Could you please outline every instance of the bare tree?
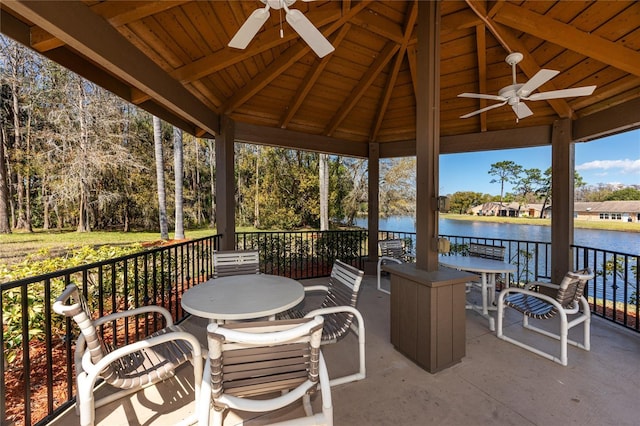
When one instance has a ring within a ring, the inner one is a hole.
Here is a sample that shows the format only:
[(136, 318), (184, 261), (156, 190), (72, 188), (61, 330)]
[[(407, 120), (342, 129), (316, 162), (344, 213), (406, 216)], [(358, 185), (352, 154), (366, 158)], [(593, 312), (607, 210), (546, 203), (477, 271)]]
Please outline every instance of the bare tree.
[(209, 163), (210, 175), (211, 187), (210, 185), (211, 192), (211, 196), (210, 227), (212, 228), (216, 226), (216, 202), (215, 195), (216, 191), (215, 176), (215, 152), (212, 140), (207, 138), (207, 147), (209, 155)]
[(320, 230), (322, 231), (329, 230), (329, 216), (328, 212), (329, 194), (329, 179), (328, 154), (319, 154), (319, 184), (320, 206)]
[(173, 131), (174, 165), (175, 178), (175, 233), (174, 238), (179, 240), (184, 238), (184, 224), (183, 201), (183, 137), (182, 130), (174, 126)]
[(5, 160), (5, 132), (3, 127), (0, 133), (0, 233), (6, 234), (11, 233), (11, 229), (9, 219), (9, 193), (7, 177), (7, 170)]
[(166, 202), (166, 195), (164, 175), (162, 144), (162, 137), (161, 120), (157, 117), (153, 117), (154, 148), (156, 168), (156, 177), (158, 200), (161, 240), (169, 240)]

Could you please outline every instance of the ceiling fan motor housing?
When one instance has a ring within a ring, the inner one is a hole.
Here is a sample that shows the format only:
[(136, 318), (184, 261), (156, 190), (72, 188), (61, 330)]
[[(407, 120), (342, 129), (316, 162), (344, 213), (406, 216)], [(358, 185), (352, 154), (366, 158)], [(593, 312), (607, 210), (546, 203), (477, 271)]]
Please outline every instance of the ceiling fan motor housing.
[(261, 0), (263, 4), (268, 4), (270, 8), (276, 9), (276, 10), (280, 9), (284, 7), (283, 4), (287, 7), (291, 6), (297, 0)]

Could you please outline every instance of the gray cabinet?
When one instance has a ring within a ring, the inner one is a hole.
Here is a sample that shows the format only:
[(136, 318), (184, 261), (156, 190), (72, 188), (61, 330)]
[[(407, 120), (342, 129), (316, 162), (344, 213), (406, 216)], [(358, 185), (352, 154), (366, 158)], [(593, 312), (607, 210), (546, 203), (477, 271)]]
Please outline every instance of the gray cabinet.
[(391, 342), (397, 350), (429, 372), (434, 373), (458, 363), (465, 355), (466, 332), (465, 323), (465, 282), (472, 278), (472, 274), (444, 268), (432, 272), (416, 269), (414, 264), (394, 265), (383, 267), (391, 276), (390, 314), (391, 328)]

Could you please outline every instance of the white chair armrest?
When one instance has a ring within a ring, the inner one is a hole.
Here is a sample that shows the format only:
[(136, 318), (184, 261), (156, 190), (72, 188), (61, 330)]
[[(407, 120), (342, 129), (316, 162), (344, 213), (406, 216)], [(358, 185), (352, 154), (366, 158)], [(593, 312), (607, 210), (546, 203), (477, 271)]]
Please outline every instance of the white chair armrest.
[(400, 260), (392, 257), (385, 256), (381, 256), (378, 261), (378, 265), (381, 265), (382, 261), (388, 261), (400, 264), (404, 263)]
[(519, 293), (523, 294), (540, 299), (552, 304), (559, 310), (563, 310), (562, 306), (558, 303), (556, 299), (540, 293), (524, 289), (512, 287), (508, 287), (501, 291), (498, 300), (498, 304), (503, 304), (506, 297), (509, 293)]
[(533, 287), (540, 286), (558, 290), (560, 286), (556, 284), (544, 282), (534, 281), (530, 282), (525, 285), (525, 289), (529, 290)]
[(304, 292), (321, 291), (328, 292), (329, 289), (328, 286), (322, 285), (314, 285), (310, 286), (304, 286)]
[(82, 358), (82, 366), (85, 372), (90, 372), (97, 376), (103, 370), (111, 363), (124, 356), (135, 352), (145, 348), (149, 348), (167, 342), (177, 340), (185, 340), (192, 346), (194, 354), (194, 358), (202, 358), (202, 349), (197, 338), (191, 334), (183, 331), (178, 331), (174, 332), (170, 332), (157, 336), (132, 343), (118, 348), (108, 353), (99, 361), (95, 365), (91, 361), (91, 355), (89, 351), (85, 351)]

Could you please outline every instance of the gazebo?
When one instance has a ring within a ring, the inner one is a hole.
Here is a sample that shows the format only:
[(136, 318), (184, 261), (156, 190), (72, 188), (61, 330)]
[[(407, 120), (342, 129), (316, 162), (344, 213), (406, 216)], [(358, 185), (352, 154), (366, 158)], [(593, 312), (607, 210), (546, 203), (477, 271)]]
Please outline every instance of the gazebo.
[[(369, 163), (369, 231), (377, 232), (379, 159), (400, 156), (417, 156), (417, 225), (417, 267), (428, 271), (437, 269), (438, 203), (438, 154), (551, 145), (553, 178), (552, 278), (557, 280), (570, 268), (573, 220), (574, 144), (640, 126), (640, 3), (633, 1), (566, 2), (562, 1), (319, 1), (309, 2), (284, 0), (290, 9), (299, 9), (336, 49), (320, 59), (287, 23), (282, 9), (272, 8), (270, 16), (244, 50), (226, 46), (251, 13), (265, 4), (257, 1), (3, 1), (0, 8), (1, 32), (192, 135), (216, 139), (217, 165), (218, 230), (223, 234), (223, 249), (234, 245), (233, 143), (239, 141), (366, 158)], [(502, 101), (498, 91), (512, 83), (512, 68), (504, 59), (513, 52), (522, 53), (514, 74), (519, 85), (530, 80), (543, 68), (561, 72), (536, 88), (538, 93), (596, 84), (595, 92), (589, 96), (524, 101), (533, 114), (518, 120), (511, 102), (464, 119), (460, 116)], [(456, 96), (465, 92), (493, 95), (486, 98)], [(371, 239), (369, 250), (375, 257), (375, 239)]]

